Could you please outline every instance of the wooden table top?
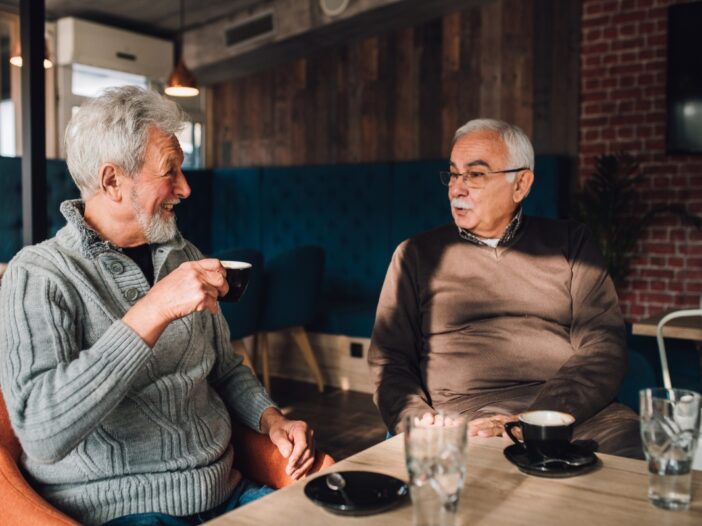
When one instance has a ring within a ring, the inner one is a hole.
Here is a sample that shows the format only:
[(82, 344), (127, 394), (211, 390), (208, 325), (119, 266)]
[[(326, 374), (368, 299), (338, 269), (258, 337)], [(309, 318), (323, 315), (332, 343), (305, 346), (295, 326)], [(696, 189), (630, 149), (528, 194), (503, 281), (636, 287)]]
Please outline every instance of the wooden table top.
[[(702, 341), (702, 316), (697, 316), (693, 317), (677, 318), (667, 322), (663, 329), (663, 337), (676, 338), (699, 341)], [(658, 323), (664, 315), (672, 311), (666, 311), (657, 316), (644, 319), (632, 325), (632, 333), (636, 335), (652, 336), (655, 337)]]
[[(549, 479), (525, 475), (504, 458), (502, 451), (506, 444), (501, 438), (485, 439), (473, 438), (469, 446), (467, 475), (459, 506), (459, 522), (462, 526), (475, 525), (499, 526), (528, 524), (581, 526), (602, 525), (702, 525), (702, 471), (693, 471), (692, 503), (689, 511), (668, 511), (655, 508), (647, 499), (648, 476), (645, 462), (607, 455), (599, 455), (603, 465), (593, 471), (580, 476), (562, 479)], [(248, 525), (255, 526), (286, 524), (297, 526), (325, 526), (330, 525), (376, 526), (412, 525), (412, 509), (409, 500), (399, 507), (384, 513), (359, 518), (334, 515), (315, 505), (304, 496), (304, 481), (290, 486), (207, 523), (218, 526)], [(404, 460), (403, 436), (399, 435), (352, 456), (324, 471), (364, 470), (380, 472), (408, 481)]]

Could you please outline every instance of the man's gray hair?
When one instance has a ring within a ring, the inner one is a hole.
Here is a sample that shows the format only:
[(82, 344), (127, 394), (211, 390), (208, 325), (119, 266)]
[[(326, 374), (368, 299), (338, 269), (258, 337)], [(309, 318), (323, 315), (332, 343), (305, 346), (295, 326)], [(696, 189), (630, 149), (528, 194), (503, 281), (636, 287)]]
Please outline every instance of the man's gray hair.
[(65, 134), (66, 158), (69, 170), (84, 199), (91, 197), (100, 190), (100, 168), (103, 163), (110, 162), (120, 166), (129, 177), (134, 177), (144, 165), (149, 130), (154, 127), (169, 135), (177, 133), (183, 126), (185, 115), (176, 103), (154, 91), (134, 86), (106, 89), (102, 94), (83, 103), (68, 124)]
[(474, 119), (466, 123), (457, 130), (454, 135), (452, 146), (462, 137), (470, 133), (481, 131), (492, 131), (496, 133), (503, 139), (508, 151), (510, 166), (504, 168), (508, 169), (526, 167), (533, 171), (534, 167), (534, 152), (533, 147), (527, 135), (517, 126), (500, 120), (492, 119)]

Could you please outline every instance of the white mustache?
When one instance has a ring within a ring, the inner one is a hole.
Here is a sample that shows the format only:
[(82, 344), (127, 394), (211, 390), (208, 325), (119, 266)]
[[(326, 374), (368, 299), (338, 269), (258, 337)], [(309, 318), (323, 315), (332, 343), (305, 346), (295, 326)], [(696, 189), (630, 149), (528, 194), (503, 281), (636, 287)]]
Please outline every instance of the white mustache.
[(451, 205), (453, 208), (457, 208), (469, 210), (473, 209), (474, 207), (472, 202), (466, 199), (460, 197), (456, 197), (451, 200)]

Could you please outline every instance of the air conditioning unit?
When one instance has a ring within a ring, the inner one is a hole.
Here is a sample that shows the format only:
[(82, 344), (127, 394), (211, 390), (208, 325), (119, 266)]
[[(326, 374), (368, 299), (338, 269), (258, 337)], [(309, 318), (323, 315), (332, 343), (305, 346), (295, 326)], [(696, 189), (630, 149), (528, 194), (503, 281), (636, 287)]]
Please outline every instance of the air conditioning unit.
[(81, 64), (142, 75), (155, 80), (165, 80), (173, 67), (173, 45), (171, 41), (144, 35), (71, 17), (67, 17), (57, 20), (57, 60), (59, 65)]

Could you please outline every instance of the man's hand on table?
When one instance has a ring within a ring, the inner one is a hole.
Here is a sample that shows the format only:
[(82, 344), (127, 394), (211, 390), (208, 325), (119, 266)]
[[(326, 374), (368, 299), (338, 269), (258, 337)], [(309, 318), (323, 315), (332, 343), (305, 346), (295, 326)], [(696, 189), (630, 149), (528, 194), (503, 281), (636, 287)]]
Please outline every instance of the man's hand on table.
[[(492, 416), (481, 417), (470, 421), (468, 426), (469, 436), (486, 437), (504, 436), (509, 439), (504, 431), (504, 426), (506, 422), (519, 420), (517, 415), (490, 415)], [(515, 432), (519, 432), (519, 428), (512, 431)]]
[(296, 480), (301, 478), (307, 473), (314, 463), (315, 450), (314, 439), (314, 432), (305, 421), (297, 420), (290, 420), (286, 418), (275, 408), (267, 408), (261, 416), (261, 430), (269, 436), (272, 442), (276, 445), (283, 457), (289, 459), (285, 471), (292, 478)]

